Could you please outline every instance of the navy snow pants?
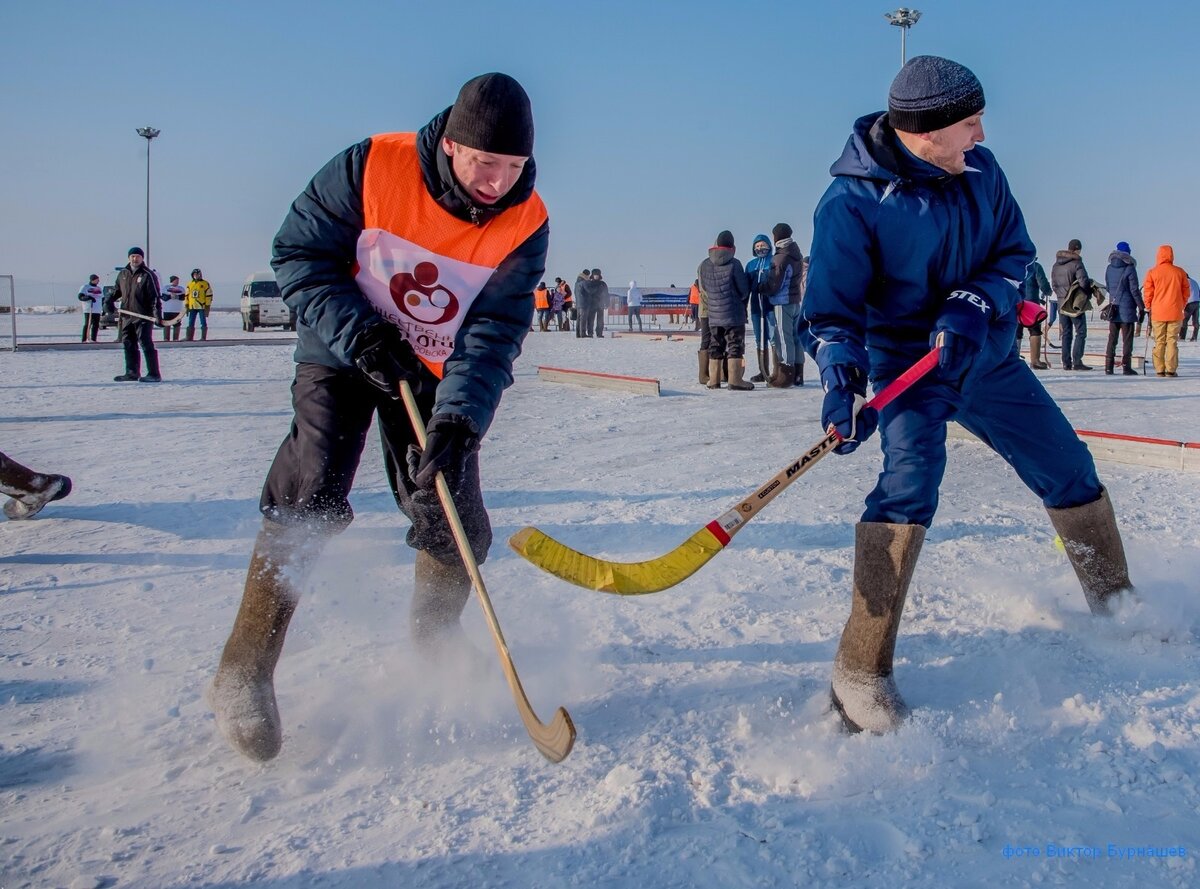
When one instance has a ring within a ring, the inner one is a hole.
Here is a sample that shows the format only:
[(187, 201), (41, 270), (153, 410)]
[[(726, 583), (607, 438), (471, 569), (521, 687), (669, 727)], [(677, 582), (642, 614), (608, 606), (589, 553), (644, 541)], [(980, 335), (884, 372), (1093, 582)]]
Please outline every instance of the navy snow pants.
[[(938, 379), (936, 370), (882, 410), (879, 426), (885, 463), (874, 490), (868, 495), (862, 521), (930, 526), (938, 506), (939, 490), (946, 466), (946, 423), (954, 419), (998, 453), (1048, 508), (1069, 508), (1093, 502), (1103, 493), (1092, 457), (1060, 409), (1025, 362), (1009, 354), (994, 370), (968, 376), (965, 394)], [(892, 381), (889, 377), (872, 381), (876, 393)]]

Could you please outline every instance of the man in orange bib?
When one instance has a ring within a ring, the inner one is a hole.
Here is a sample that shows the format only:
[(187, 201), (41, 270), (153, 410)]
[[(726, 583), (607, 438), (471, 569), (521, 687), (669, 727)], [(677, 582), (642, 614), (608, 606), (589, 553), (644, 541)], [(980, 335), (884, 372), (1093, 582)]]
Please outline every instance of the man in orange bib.
[[(533, 290), (544, 274), (549, 232), (546, 208), (534, 189), (533, 121), (529, 98), (516, 79), (492, 72), (467, 81), (453, 104), (418, 132), (376, 135), (342, 152), (322, 168), (294, 203), (274, 241), (272, 264), (284, 298), (297, 316), (296, 374), (292, 387), (294, 419), (267, 475), (260, 502), (263, 524), (251, 559), (243, 599), (209, 694), (219, 728), (235, 749), (256, 760), (273, 759), (283, 742), (272, 677), (305, 573), (328, 538), (353, 521), (348, 497), (373, 417), (378, 423), (387, 478), (399, 508), (412, 522), (406, 542), (417, 550), (411, 621), (413, 642), (426, 656), (450, 659), (463, 639), (459, 619), (471, 585), (433, 485), (437, 472), (444, 473), (477, 561), (484, 562), (493, 536), (480, 489), (478, 453), (533, 318)], [(401, 379), (412, 385), (426, 426), (427, 448), (420, 449), (399, 393)]]

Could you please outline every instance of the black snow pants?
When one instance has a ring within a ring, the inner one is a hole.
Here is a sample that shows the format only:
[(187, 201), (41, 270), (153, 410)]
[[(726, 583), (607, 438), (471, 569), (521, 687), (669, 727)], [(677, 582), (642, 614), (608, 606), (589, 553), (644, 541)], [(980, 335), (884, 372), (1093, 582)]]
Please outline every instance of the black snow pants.
[[(377, 418), (387, 478), (397, 506), (412, 523), (407, 535), (407, 545), (426, 552), (445, 565), (460, 562), (460, 556), (436, 491), (418, 489), (408, 477), (406, 456), (409, 445), (416, 445), (416, 437), (403, 402), (392, 399), (370, 383), (357, 370), (341, 370), (316, 364), (298, 363), (292, 389), (294, 416), (289, 434), (282, 443), (267, 476), (260, 501), (260, 510), (268, 520), (291, 525), (303, 524), (318, 532), (338, 533), (350, 524), (354, 515), (348, 499), (373, 417)], [(492, 541), (492, 531), (480, 488), (478, 454), (470, 454), (461, 477), (446, 477), (476, 561), (484, 563)], [(436, 380), (431, 374), (416, 396), (423, 423), (427, 423), (433, 409)]]

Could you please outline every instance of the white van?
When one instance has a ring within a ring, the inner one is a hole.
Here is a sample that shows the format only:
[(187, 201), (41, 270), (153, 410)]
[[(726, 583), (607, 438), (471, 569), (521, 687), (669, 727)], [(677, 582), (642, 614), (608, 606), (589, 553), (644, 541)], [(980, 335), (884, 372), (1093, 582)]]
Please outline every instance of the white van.
[(269, 271), (254, 272), (247, 277), (243, 285), (240, 302), (240, 311), (244, 330), (251, 333), (258, 327), (278, 326), (286, 330), (294, 330), (296, 322), (295, 312), (284, 303), (273, 273)]

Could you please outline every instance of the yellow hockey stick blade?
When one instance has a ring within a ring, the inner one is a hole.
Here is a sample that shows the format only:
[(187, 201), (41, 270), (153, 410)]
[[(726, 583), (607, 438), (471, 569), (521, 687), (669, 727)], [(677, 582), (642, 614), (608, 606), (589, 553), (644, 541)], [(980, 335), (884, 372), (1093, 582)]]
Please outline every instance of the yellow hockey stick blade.
[(509, 546), (532, 564), (570, 583), (583, 588), (627, 596), (654, 593), (670, 588), (695, 573), (727, 545), (730, 538), (715, 520), (698, 531), (669, 553), (647, 561), (632, 563), (613, 562), (586, 555), (566, 546), (533, 527), (525, 527), (509, 538)]

